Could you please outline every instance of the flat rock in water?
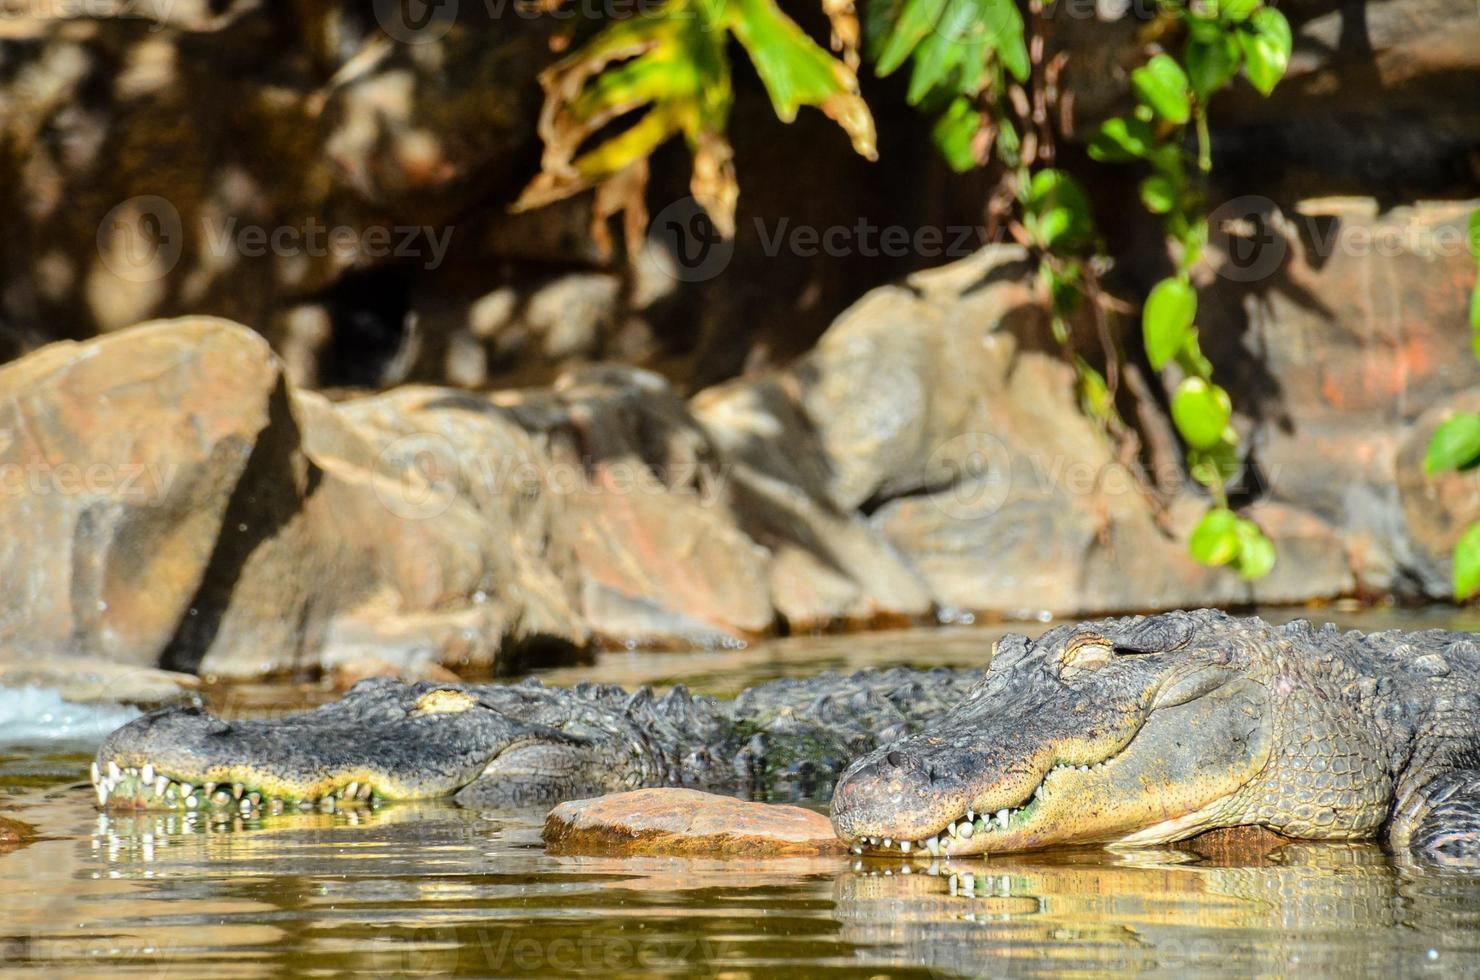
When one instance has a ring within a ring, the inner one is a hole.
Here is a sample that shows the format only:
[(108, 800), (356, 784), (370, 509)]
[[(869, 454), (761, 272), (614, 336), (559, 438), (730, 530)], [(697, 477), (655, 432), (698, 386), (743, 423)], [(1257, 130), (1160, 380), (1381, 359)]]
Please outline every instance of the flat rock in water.
[(5, 853), (22, 847), (35, 836), (33, 828), (26, 824), (0, 816), (0, 853)]
[(842, 853), (845, 849), (825, 815), (794, 806), (758, 803), (681, 788), (651, 788), (562, 803), (547, 815), (543, 836), (548, 849), (563, 853), (729, 855), (757, 856)]

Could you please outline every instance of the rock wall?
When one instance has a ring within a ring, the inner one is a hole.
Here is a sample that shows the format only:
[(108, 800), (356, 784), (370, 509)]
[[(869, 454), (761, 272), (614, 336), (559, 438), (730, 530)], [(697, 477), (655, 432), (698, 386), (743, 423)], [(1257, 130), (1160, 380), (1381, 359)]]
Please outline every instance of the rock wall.
[[(1272, 400), (1230, 371), (1236, 404), (1261, 406), (1252, 442), (1271, 479), (1251, 508), (1280, 549), (1275, 573), (1256, 584), (1191, 561), (1181, 542), (1202, 504), (1189, 486), (1156, 486), (1076, 405), (1071, 371), (1053, 345), (1024, 252), (1004, 246), (865, 295), (832, 326), (815, 350), (784, 370), (681, 398), (661, 376), (637, 368), (600, 364), (564, 373), (551, 387), (480, 393), (415, 385), (337, 402), (291, 385), (267, 343), (247, 328), (207, 317), (149, 323), (88, 342), (50, 345), (0, 370), (1, 569), (11, 586), (0, 598), (0, 658), (78, 655), (229, 677), (385, 663), (410, 674), (445, 668), (502, 672), (585, 654), (595, 645), (733, 645), (772, 632), (945, 620), (1327, 599), (1380, 586), (1440, 598), (1447, 590), (1446, 548), (1480, 508), (1475, 472), (1428, 480), (1414, 462), (1434, 424), (1480, 399), (1480, 380), (1459, 330), (1424, 333), (1409, 371), (1394, 370), (1387, 335), (1353, 330), (1333, 341), (1325, 319), (1275, 318), (1255, 332), (1286, 352), (1330, 348)], [(1369, 397), (1375, 385), (1404, 409), (1317, 413), (1315, 402)], [(1300, 427), (1349, 420), (1328, 444)], [(1456, 310), (1425, 307), (1418, 321), (1459, 322)]]

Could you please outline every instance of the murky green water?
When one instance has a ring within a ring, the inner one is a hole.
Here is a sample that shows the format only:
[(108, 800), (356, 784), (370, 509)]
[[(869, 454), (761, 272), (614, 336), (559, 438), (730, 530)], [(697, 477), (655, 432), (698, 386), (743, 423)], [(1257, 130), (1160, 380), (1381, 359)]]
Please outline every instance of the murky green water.
[[(450, 804), (392, 806), (372, 813), (292, 814), (214, 828), (173, 814), (121, 817), (97, 814), (82, 776), (89, 757), (77, 751), (0, 749), (0, 814), (35, 826), (41, 837), (14, 850), (0, 843), (0, 970), (62, 976), (268, 976), (356, 971), (376, 975), (651, 975), (1024, 975), (1132, 970), (1175, 974), (1475, 975), (1480, 972), (1480, 876), (1440, 872), (1393, 861), (1376, 847), (1290, 844), (1258, 857), (1208, 859), (1182, 850), (1133, 853), (1082, 852), (941, 864), (825, 858), (750, 861), (551, 857), (539, 845), (540, 812), (465, 810)], [(722, 694), (766, 677), (883, 663), (971, 663), (981, 656), (992, 630), (789, 641), (742, 653), (612, 656), (592, 670), (554, 673), (552, 681), (592, 675), (619, 682), (680, 680)], [(1348, 619), (1369, 629), (1395, 625), (1477, 625), (1453, 613), (1363, 614)], [(241, 707), (268, 702), (272, 689), (215, 693)], [(305, 692), (277, 689), (276, 695), (303, 701)]]

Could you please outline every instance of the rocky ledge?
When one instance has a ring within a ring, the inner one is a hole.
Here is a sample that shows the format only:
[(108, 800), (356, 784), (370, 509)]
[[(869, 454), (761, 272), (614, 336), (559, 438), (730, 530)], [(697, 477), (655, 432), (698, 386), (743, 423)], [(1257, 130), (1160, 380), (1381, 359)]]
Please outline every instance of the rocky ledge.
[[(1442, 597), (1453, 538), (1480, 513), (1475, 473), (1428, 480), (1413, 460), (1443, 414), (1476, 402), (1477, 375), (1461, 325), (1467, 281), (1418, 303), (1365, 312), (1338, 305), (1366, 290), (1327, 288), (1327, 316), (1270, 320), (1278, 296), (1247, 299), (1248, 318), (1215, 352), (1256, 455), (1279, 463), (1263, 470), (1250, 508), (1280, 549), (1275, 572), (1256, 584), (1191, 561), (1182, 542), (1204, 504), (1182, 472), (1154, 383), (1133, 416), (1149, 450), (1135, 463), (1078, 408), (1072, 371), (1051, 340), (1023, 253), (997, 246), (958, 263), (867, 294), (835, 323), (813, 352), (783, 370), (682, 396), (657, 373), (597, 364), (567, 371), (551, 387), (487, 392), (412, 386), (337, 401), (292, 385), (268, 343), (248, 328), (209, 317), (156, 321), (84, 342), (52, 344), (0, 369), (0, 573), (0, 660), (76, 656), (225, 677), (317, 670), (445, 676), (444, 669), (506, 672), (583, 656), (597, 645), (726, 646), (776, 632), (1219, 604), (1298, 602), (1398, 590)], [(1280, 377), (1239, 378), (1251, 346), (1263, 350)], [(1334, 262), (1342, 282), (1371, 276), (1360, 258)], [(1462, 223), (1464, 209), (1446, 206), (1423, 221)], [(1315, 365), (1299, 351), (1332, 351)]]
[(623, 855), (683, 854), (687, 855), (736, 856), (843, 854), (844, 848), (824, 814), (794, 806), (750, 802), (688, 789), (651, 788), (562, 803), (548, 814), (543, 834), (548, 849), (557, 853)]

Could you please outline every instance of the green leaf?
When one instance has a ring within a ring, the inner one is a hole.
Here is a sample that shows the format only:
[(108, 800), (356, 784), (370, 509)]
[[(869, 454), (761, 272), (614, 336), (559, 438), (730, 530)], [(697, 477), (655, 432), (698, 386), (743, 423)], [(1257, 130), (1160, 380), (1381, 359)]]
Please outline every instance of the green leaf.
[(1465, 600), (1480, 591), (1480, 523), (1470, 525), (1458, 541), (1453, 558), (1453, 578), (1456, 600)]
[(726, 25), (745, 49), (765, 87), (779, 120), (790, 123), (802, 105), (818, 106), (847, 131), (860, 155), (873, 159), (875, 154), (873, 120), (858, 94), (858, 83), (851, 70), (815, 42), (771, 0), (727, 0)]
[(1250, 81), (1261, 94), (1268, 96), (1283, 76), (1288, 66), (1293, 44), (1291, 29), (1284, 15), (1272, 7), (1262, 7), (1250, 17), (1245, 29), (1239, 32), (1239, 42), (1244, 54), (1246, 73)]
[(1218, 15), (1224, 22), (1239, 22), (1247, 19), (1257, 7), (1261, 5), (1262, 0), (1219, 0), (1218, 7)]
[(1216, 446), (1209, 450), (1190, 449), (1187, 454), (1189, 472), (1197, 482), (1211, 489), (1222, 486), (1239, 474), (1242, 466), (1235, 438), (1229, 438), (1226, 432), (1225, 437)]
[(1173, 396), (1171, 409), (1174, 422), (1186, 442), (1194, 448), (1208, 450), (1218, 445), (1231, 419), (1231, 402), (1225, 390), (1198, 377), (1183, 379)]
[(972, 101), (965, 97), (957, 97), (939, 118), (932, 129), (933, 140), (947, 162), (956, 172), (963, 173), (972, 170), (983, 162), (978, 158), (976, 142), (984, 120), (984, 115), (974, 109)]
[(1178, 187), (1164, 175), (1154, 174), (1144, 179), (1140, 185), (1141, 200), (1149, 211), (1156, 214), (1164, 214), (1169, 212), (1177, 205)]
[(1227, 508), (1212, 508), (1204, 515), (1190, 536), (1188, 546), (1193, 557), (1204, 564), (1212, 566), (1227, 564), (1235, 559), (1241, 551), (1241, 542), (1237, 530), (1238, 518)]
[(1470, 320), (1472, 335), (1472, 347), (1476, 358), (1480, 360), (1480, 281), (1478, 281), (1471, 297)]
[(1163, 280), (1153, 288), (1143, 309), (1143, 336), (1148, 357), (1153, 368), (1160, 370), (1183, 348), (1195, 317), (1197, 308), (1197, 297), (1188, 280), (1173, 277)]
[(1138, 99), (1150, 107), (1163, 118), (1175, 124), (1185, 124), (1190, 117), (1191, 109), (1188, 78), (1179, 64), (1169, 55), (1163, 53), (1156, 55), (1145, 65), (1132, 71), (1132, 85)]
[(1480, 262), (1480, 208), (1470, 214), (1468, 222), (1468, 233), (1470, 249), (1473, 256)]
[(906, 0), (875, 61), (875, 72), (880, 77), (885, 77), (899, 68), (930, 33), (944, 11), (946, 0)]
[(1240, 48), (1236, 39), (1219, 28), (1217, 33), (1207, 41), (1195, 37), (1188, 40), (1184, 53), (1190, 83), (1199, 100), (1205, 103), (1211, 95), (1230, 81), (1237, 71), (1241, 58)]
[(1088, 145), (1088, 153), (1093, 159), (1103, 162), (1123, 162), (1147, 156), (1151, 151), (1154, 144), (1154, 135), (1150, 126), (1146, 121), (1135, 118), (1114, 117), (1103, 123)]
[(983, 23), (989, 36), (993, 39), (991, 43), (1003, 65), (1018, 82), (1026, 82), (1030, 75), (1030, 60), (1024, 36), (1024, 28), (1021, 15), (1014, 0), (977, 0), (981, 5)]
[(1424, 462), (1425, 473), (1431, 475), (1446, 471), (1462, 469), (1480, 460), (1480, 414), (1468, 413), (1454, 416), (1437, 427), (1431, 436)]
[(1025, 213), (1025, 227), (1040, 245), (1054, 250), (1073, 251), (1090, 243), (1094, 237), (1094, 222), (1088, 199), (1079, 183), (1063, 170), (1045, 169), (1035, 173), (1030, 184)]
[(1235, 564), (1240, 575), (1249, 580), (1261, 579), (1270, 572), (1276, 563), (1277, 556), (1274, 544), (1255, 523), (1246, 519), (1239, 519), (1235, 527), (1240, 549)]

